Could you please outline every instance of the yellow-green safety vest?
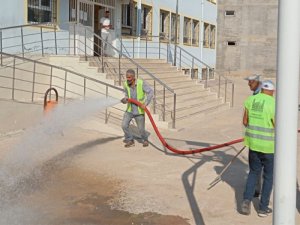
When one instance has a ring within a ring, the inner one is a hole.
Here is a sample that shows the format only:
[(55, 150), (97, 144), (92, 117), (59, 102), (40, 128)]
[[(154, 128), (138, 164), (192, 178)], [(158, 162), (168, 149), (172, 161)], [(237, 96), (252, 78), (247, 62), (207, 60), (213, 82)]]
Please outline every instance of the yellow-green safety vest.
[(275, 137), (274, 132), (275, 130), (273, 125), (272, 120), (274, 121), (275, 113), (275, 99), (271, 96), (267, 95), (263, 93), (258, 94), (253, 96), (248, 97), (248, 98), (245, 102), (245, 107), (248, 112), (248, 124), (245, 131), (245, 136), (244, 141), (245, 145), (249, 147), (251, 150), (260, 152), (265, 153), (274, 153), (274, 139)]
[[(143, 80), (138, 79), (136, 80), (137, 96), (137, 100), (143, 104), (145, 103), (145, 92), (143, 90)], [(124, 82), (124, 87), (126, 88), (127, 92), (129, 98), (131, 98), (131, 94), (129, 84), (128, 86), (127, 81)], [(132, 112), (132, 108), (131, 103), (128, 103), (127, 106), (127, 112)], [(139, 114), (144, 114), (144, 110), (142, 108), (138, 107), (138, 110)]]

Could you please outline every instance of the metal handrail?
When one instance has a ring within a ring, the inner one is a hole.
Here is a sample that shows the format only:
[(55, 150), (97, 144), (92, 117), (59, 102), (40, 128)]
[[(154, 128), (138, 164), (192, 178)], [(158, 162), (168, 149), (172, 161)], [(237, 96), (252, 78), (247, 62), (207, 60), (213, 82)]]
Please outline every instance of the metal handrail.
[(15, 55), (2, 52), (0, 52), (0, 56), (3, 55), (23, 60), (25, 59), (27, 61), (38, 64), (46, 66), (50, 66), (53, 68), (54, 68), (65, 71), (66, 72), (74, 74), (78, 76), (86, 79), (89, 80), (102, 84), (109, 87), (123, 92), (124, 91), (123, 89), (105, 82), (92, 78), (82, 74), (65, 68), (58, 66), (41, 62), (40, 61), (26, 58)]
[(17, 28), (28, 27), (32, 27), (34, 26), (39, 27), (50, 28), (54, 28), (52, 27), (57, 25), (54, 23), (30, 23), (32, 24), (19, 25), (15, 26), (5, 27), (0, 28), (0, 30), (4, 30)]
[[(49, 64), (35, 60), (22, 57), (11, 54), (0, 52), (0, 57), (13, 58), (12, 62), (10, 62), (6, 65), (2, 65), (5, 67), (3, 68), (12, 67), (13, 71), (12, 72), (12, 77), (8, 76), (0, 76), (2, 78), (8, 79), (12, 79), (12, 87), (0, 86), (0, 89), (12, 89), (12, 99), (15, 100), (15, 92), (19, 91), (27, 93), (31, 93), (31, 100), (33, 103), (35, 94), (39, 94), (44, 95), (44, 93), (38, 92), (35, 88), (36, 85), (42, 86), (46, 86), (50, 85), (50, 88), (54, 87), (63, 89), (63, 99), (65, 104), (67, 97), (67, 92), (76, 96), (82, 96), (86, 99), (86, 92), (89, 91), (108, 97), (108, 88), (111, 88), (117, 91), (123, 92), (123, 89), (96, 79), (86, 76), (86, 75), (69, 70), (62, 67)], [(20, 60), (24, 62), (28, 62), (33, 63), (33, 70), (23, 70), (27, 72), (32, 72), (33, 80), (27, 80), (23, 78), (16, 78), (16, 66), (19, 64), (16, 64), (16, 59)], [(102, 92), (93, 88), (87, 86), (87, 80), (94, 82), (95, 84), (99, 84), (104, 86), (106, 91)], [(77, 75), (78, 77), (83, 78), (83, 84), (77, 83), (73, 81), (67, 80), (67, 74)], [(40, 65), (51, 68), (50, 74), (41, 73), (36, 71), (36, 65)], [(32, 83), (32, 89), (30, 90), (23, 89), (16, 86), (16, 81), (27, 83)], [(49, 83), (44, 83), (40, 81), (38, 82), (35, 78), (37, 74), (44, 76), (49, 76), (50, 78)], [(68, 83), (74, 86), (83, 88), (83, 93), (79, 93), (73, 90), (67, 88), (67, 83)], [(53, 74), (53, 68), (64, 72), (64, 76), (60, 77)], [(58, 86), (53, 83), (53, 78), (60, 80), (64, 83), (64, 87)], [(106, 109), (104, 115), (105, 124), (106, 122), (107, 124), (109, 115), (108, 109)], [(116, 110), (121, 110), (115, 107), (110, 107)]]
[[(215, 75), (219, 76), (218, 89), (218, 97), (220, 98), (221, 94), (220, 92), (221, 88), (219, 87), (223, 84), (221, 84), (221, 79), (222, 77), (225, 81), (225, 91), (224, 95), (225, 103), (227, 100), (227, 84), (231, 84), (232, 89), (231, 94), (231, 106), (233, 106), (234, 98), (234, 82), (223, 75), (215, 72), (215, 69), (210, 66), (209, 65), (193, 55), (189, 52), (180, 46), (176, 46), (178, 50), (175, 57), (174, 55), (173, 58), (175, 58), (179, 57), (178, 61), (176, 60), (177, 67), (180, 63), (179, 67), (181, 68), (182, 62), (184, 65), (188, 65), (188, 63), (182, 61), (182, 58), (189, 60), (187, 57), (182, 55), (182, 52), (186, 54), (187, 56), (191, 57), (189, 63), (192, 64), (191, 68), (194, 68), (196, 62), (200, 63), (201, 64), (206, 67), (207, 71), (205, 82), (205, 88), (208, 88), (209, 72), (210, 69)], [(169, 58), (170, 44), (174, 45), (174, 43), (173, 43), (168, 39), (161, 40), (162, 36), (158, 36), (152, 35), (150, 36), (146, 36), (140, 37), (141, 39), (142, 40), (147, 42), (152, 40), (152, 38), (159, 38), (158, 42), (159, 44), (159, 58), (161, 58), (161, 43), (163, 43), (167, 45), (167, 60), (169, 63)], [(133, 39), (133, 41), (139, 37), (135, 36), (130, 36), (127, 38)], [(195, 71), (191, 70), (191, 77), (193, 77), (193, 72)], [(120, 40), (122, 46), (123, 44), (124, 46), (123, 40)], [(133, 53), (135, 50), (134, 45), (133, 47)], [(147, 49), (147, 43), (146, 45), (145, 49), (146, 47)], [(146, 53), (148, 52), (146, 48)], [(147, 58), (147, 53), (146, 56)]]
[[(2, 53), (11, 47), (12, 51), (16, 45), (12, 46), (4, 46), (2, 42), (8, 38), (3, 36), (3, 31), (10, 29), (20, 29), (20, 33), (13, 37), (8, 37), (11, 38), (17, 38), (21, 39), (18, 49), (19, 53), (24, 57), (25, 53), (36, 52), (41, 52), (43, 57), (47, 50), (51, 52), (55, 51), (56, 56), (58, 53), (58, 48), (65, 48), (70, 50), (74, 47), (74, 55), (80, 52), (85, 54), (85, 60), (87, 60), (87, 49), (90, 48), (87, 44), (87, 32), (89, 32), (96, 38), (101, 41), (102, 46), (98, 46), (99, 50), (103, 51), (103, 43), (108, 46), (116, 52), (119, 56), (119, 85), (121, 85), (121, 58), (128, 60), (138, 71), (142, 71), (154, 81), (154, 87), (155, 83), (161, 85), (164, 90), (166, 90), (174, 95), (174, 105), (173, 110), (176, 110), (176, 94), (173, 89), (159, 79), (153, 74), (126, 55), (122, 53), (110, 43), (102, 39), (99, 35), (94, 33), (93, 30), (79, 23), (66, 22), (68, 23), (53, 24), (43, 23), (31, 24), (7, 27), (0, 29), (0, 55), (1, 53), (0, 65), (2, 65)], [(36, 48), (36, 45), (31, 48), (27, 49), (25, 48), (35, 43), (25, 43), (24, 37), (29, 35), (24, 33), (26, 27), (36, 27), (40, 28), (40, 31), (34, 34), (29, 34), (32, 35), (40, 35), (40, 38), (38, 37), (37, 41), (41, 47)], [(69, 33), (69, 37), (62, 40), (69, 40), (69, 47), (58, 46), (58, 42), (60, 39), (57, 38), (57, 32), (65, 32)], [(69, 25), (69, 29), (63, 30), (57, 29), (60, 26)], [(51, 37), (47, 39), (45, 33), (54, 33), (54, 39)], [(54, 47), (50, 46), (46, 42), (51, 40), (56, 42)], [(101, 54), (102, 61), (102, 65), (98, 66), (104, 70), (104, 65), (103, 54)], [(70, 26), (74, 25), (74, 35), (71, 36)], [(53, 32), (43, 30), (43, 27), (49, 28), (53, 28)], [(75, 44), (82, 42), (80, 39), (83, 35), (86, 39), (79, 45)], [(172, 118), (173, 128), (175, 128), (175, 122), (176, 118)], [(164, 106), (163, 114), (162, 117), (165, 118), (166, 111)], [(84, 35), (78, 32), (83, 28), (85, 33)], [(154, 105), (153, 109), (155, 113), (155, 104), (156, 102), (154, 98)], [(80, 49), (83, 44), (84, 46), (84, 50)], [(73, 40), (74, 45), (72, 46), (71, 40)], [(173, 112), (173, 115), (176, 115), (176, 112)], [(99, 61), (101, 59), (98, 57)]]
[(97, 34), (92, 31), (89, 27), (85, 27), (85, 26), (81, 24), (77, 24), (80, 26), (90, 31), (95, 36), (99, 39), (104, 42), (117, 52), (118, 54), (127, 59), (133, 64), (144, 71), (145, 72), (150, 76), (156, 81), (168, 90), (173, 93), (174, 93), (174, 90), (164, 83), (159, 79), (152, 73), (150, 72), (146, 69), (141, 66), (136, 62), (132, 59), (126, 55), (122, 53), (120, 53), (122, 52), (111, 44), (112, 43), (107, 42), (101, 37)]

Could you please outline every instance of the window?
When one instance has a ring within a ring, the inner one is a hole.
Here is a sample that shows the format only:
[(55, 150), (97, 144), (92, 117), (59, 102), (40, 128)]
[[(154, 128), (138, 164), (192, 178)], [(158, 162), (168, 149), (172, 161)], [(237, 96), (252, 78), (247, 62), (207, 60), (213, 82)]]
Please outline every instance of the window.
[(191, 22), (192, 20), (190, 18), (184, 17), (184, 24), (183, 39), (183, 43), (186, 44), (191, 45)]
[(122, 22), (121, 20), (122, 26), (122, 34), (132, 35), (133, 33), (133, 12), (134, 8), (132, 4), (122, 4)]
[(131, 22), (132, 8), (131, 9), (130, 4), (122, 4), (122, 26), (129, 27), (131, 27), (132, 21)]
[(195, 20), (193, 20), (192, 23), (192, 45), (197, 46), (199, 45), (199, 21)]
[(211, 24), (205, 23), (204, 22), (203, 43), (203, 47), (206, 48), (210, 48), (215, 49), (216, 45), (215, 41), (216, 39), (216, 26)]
[(206, 49), (207, 48), (209, 47), (210, 39), (210, 24), (206, 23), (204, 23), (204, 32), (203, 45)]
[(236, 46), (236, 41), (228, 41), (227, 44), (229, 46)]
[(166, 11), (160, 10), (160, 30), (159, 37), (160, 35), (160, 40), (169, 40), (170, 28), (170, 13)]
[(57, 4), (56, 0), (28, 0), (28, 22), (35, 23), (47, 23), (47, 22), (51, 23), (55, 23), (57, 20)]
[[(176, 32), (175, 34), (176, 24), (176, 15), (177, 14), (173, 13), (171, 15), (171, 43), (175, 43), (175, 36)], [(177, 43), (179, 43), (180, 35), (180, 15), (178, 15), (177, 20)]]
[(225, 12), (225, 16), (235, 16), (235, 11), (233, 10), (226, 10)]
[(210, 25), (210, 48), (215, 49), (215, 42), (216, 30), (216, 26), (214, 25)]
[(141, 36), (151, 36), (152, 34), (152, 7), (144, 5), (142, 5), (142, 25)]

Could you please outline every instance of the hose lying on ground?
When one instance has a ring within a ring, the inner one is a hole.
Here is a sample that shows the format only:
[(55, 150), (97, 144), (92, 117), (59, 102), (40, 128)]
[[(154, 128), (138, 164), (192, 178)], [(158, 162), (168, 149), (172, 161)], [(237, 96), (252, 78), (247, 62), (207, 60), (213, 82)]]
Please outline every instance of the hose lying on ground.
[[(238, 139), (228, 142), (212, 146), (202, 148), (198, 149), (190, 150), (179, 150), (175, 148), (168, 144), (164, 138), (162, 136), (157, 127), (149, 110), (145, 107), (145, 109), (144, 109), (158, 137), (163, 145), (164, 146), (171, 151), (177, 154), (180, 154), (185, 155), (199, 153), (207, 151), (209, 151), (224, 147), (239, 143), (243, 141), (243, 138)], [(129, 97), (128, 102), (135, 104), (139, 106), (143, 106), (141, 105), (143, 104), (134, 99), (130, 99)]]

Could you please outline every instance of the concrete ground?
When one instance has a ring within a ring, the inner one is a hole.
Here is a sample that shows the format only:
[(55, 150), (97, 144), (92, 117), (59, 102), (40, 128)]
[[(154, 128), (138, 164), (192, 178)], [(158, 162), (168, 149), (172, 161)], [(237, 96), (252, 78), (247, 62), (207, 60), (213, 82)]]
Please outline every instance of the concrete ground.
[[(0, 100), (0, 152), (1, 162), (0, 179), (4, 179), (5, 184), (0, 190), (1, 204), (0, 209), (0, 224), (121, 224), (155, 224), (159, 225), (166, 224), (228, 225), (237, 224), (272, 224), (272, 216), (261, 218), (257, 216), (258, 199), (254, 199), (250, 217), (239, 214), (248, 167), (246, 150), (236, 159), (214, 187), (209, 185), (226, 165), (243, 146), (239, 144), (205, 153), (185, 156), (173, 154), (163, 148), (153, 129), (149, 127), (151, 145), (146, 149), (138, 142), (133, 148), (124, 148), (122, 133), (120, 128), (109, 124), (105, 125), (94, 115), (72, 124), (62, 131), (31, 129), (39, 126), (42, 115), (42, 106)], [(180, 149), (194, 149), (230, 141), (242, 137), (243, 127), (241, 121), (243, 110), (243, 102), (250, 93), (246, 82), (241, 78), (235, 78), (236, 90), (234, 107), (217, 115), (209, 116), (205, 119), (192, 118), (178, 131), (163, 130), (162, 134), (170, 144)], [(298, 190), (296, 218), (300, 224), (300, 196)], [(25, 147), (29, 144), (32, 148)]]

